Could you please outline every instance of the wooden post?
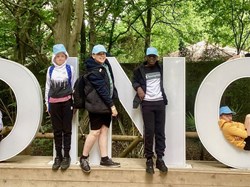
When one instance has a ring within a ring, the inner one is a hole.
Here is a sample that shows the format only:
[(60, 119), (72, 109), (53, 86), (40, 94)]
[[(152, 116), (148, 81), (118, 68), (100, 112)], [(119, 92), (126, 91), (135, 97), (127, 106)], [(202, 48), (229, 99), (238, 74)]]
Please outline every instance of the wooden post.
[(142, 138), (140, 137), (136, 137), (138, 138), (135, 138), (129, 146), (120, 154), (119, 153), (119, 157), (126, 157), (138, 144), (138, 143), (142, 141)]

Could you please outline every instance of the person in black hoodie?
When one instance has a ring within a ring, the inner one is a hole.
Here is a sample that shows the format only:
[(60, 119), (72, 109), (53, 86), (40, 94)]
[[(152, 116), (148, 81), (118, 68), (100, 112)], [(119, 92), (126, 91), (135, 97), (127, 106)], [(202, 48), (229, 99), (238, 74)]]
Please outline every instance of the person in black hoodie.
[(144, 153), (147, 160), (146, 163), (146, 172), (150, 174), (154, 174), (154, 163), (152, 159), (154, 155), (153, 148), (153, 143), (155, 138), (155, 151), (157, 155), (156, 166), (161, 172), (167, 172), (168, 169), (163, 160), (164, 153), (166, 145), (165, 144), (165, 106), (168, 102), (163, 86), (163, 79), (162, 66), (158, 62), (158, 53), (157, 49), (153, 47), (148, 47), (146, 53), (146, 61), (134, 70), (133, 74), (132, 83), (133, 87), (137, 93), (134, 99), (133, 104), (133, 108), (137, 108), (140, 104), (143, 119), (144, 123)]
[[(107, 51), (103, 45), (94, 45), (92, 52), (92, 56), (86, 60), (85, 64), (88, 76), (87, 75), (87, 79), (91, 84), (95, 94), (90, 93), (91, 88), (86, 88), (87, 87), (85, 84), (85, 96), (86, 94), (85, 108), (88, 110), (90, 123), (90, 131), (85, 142), (82, 154), (80, 158), (80, 166), (84, 172), (90, 173), (91, 169), (89, 165), (88, 160), (89, 153), (96, 141), (98, 140), (99, 147), (101, 155), (100, 166), (116, 167), (120, 167), (120, 163), (115, 162), (111, 160), (108, 156), (107, 144), (108, 138), (107, 138), (112, 116), (113, 117), (116, 117), (118, 113), (114, 104), (114, 99), (118, 98), (117, 91), (114, 84), (114, 79), (111, 67), (106, 57)], [(101, 102), (97, 102), (97, 100), (101, 100)]]

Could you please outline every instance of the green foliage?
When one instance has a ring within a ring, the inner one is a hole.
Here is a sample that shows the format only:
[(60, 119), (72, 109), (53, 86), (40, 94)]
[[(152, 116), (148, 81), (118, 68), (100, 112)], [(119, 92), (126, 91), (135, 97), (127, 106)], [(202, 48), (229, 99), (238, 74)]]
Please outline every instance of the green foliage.
[[(249, 85), (250, 78), (243, 78), (234, 81), (226, 88), (222, 96), (220, 105), (227, 105), (238, 114), (234, 116), (234, 120), (237, 121), (244, 122), (246, 114), (250, 113), (250, 99), (249, 95), (250, 91), (250, 83)], [(195, 99), (197, 92), (201, 83), (209, 72), (222, 62), (208, 62), (204, 63), (190, 63), (186, 64), (186, 111), (187, 117), (186, 121), (188, 129), (190, 124), (189, 121), (193, 117), (190, 115), (194, 113), (194, 109)]]
[(195, 120), (195, 119), (192, 113), (188, 112), (186, 115), (186, 131), (196, 131)]
[(241, 50), (245, 49), (248, 50), (250, 45), (249, 39), (250, 19), (249, 21), (250, 11), (249, 13), (250, 2), (243, 0), (223, 1), (219, 0), (212, 1), (208, 0), (200, 0), (195, 3), (197, 10), (205, 21), (206, 28), (206, 32), (208, 34), (210, 41), (224, 45), (234, 45), (237, 49), (237, 54), (239, 54)]
[(54, 155), (53, 154), (53, 140), (51, 139), (36, 139), (32, 142), (31, 147), (31, 155), (48, 156)]
[(190, 112), (193, 114), (194, 112), (194, 108), (195, 98), (200, 85), (206, 76), (210, 71), (221, 63), (216, 61), (214, 62), (207, 62), (191, 63), (187, 63), (186, 66), (186, 109), (187, 113)]
[(237, 113), (236, 114), (234, 117), (234, 120), (244, 122), (246, 113), (247, 114), (250, 113), (250, 100), (249, 96), (250, 90), (250, 86), (249, 84), (250, 78), (241, 78), (243, 79), (239, 79), (231, 83), (226, 89), (224, 93), (221, 101), (221, 105), (227, 105), (233, 110)]
[(14, 94), (11, 88), (4, 82), (0, 80), (0, 110), (2, 111), (3, 115), (3, 120), (4, 126), (13, 126), (16, 119), (17, 106), (16, 105), (16, 99)]

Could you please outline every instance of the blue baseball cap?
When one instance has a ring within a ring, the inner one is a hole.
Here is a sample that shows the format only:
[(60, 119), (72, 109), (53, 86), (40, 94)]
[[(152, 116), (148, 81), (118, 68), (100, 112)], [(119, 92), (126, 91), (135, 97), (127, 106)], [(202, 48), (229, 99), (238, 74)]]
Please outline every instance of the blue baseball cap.
[(104, 46), (99, 44), (97, 45), (95, 45), (92, 50), (92, 54), (96, 54), (102, 52), (108, 53), (107, 52)]
[(236, 113), (231, 110), (228, 106), (224, 106), (220, 108), (219, 115), (226, 114), (230, 114), (235, 115)]
[(53, 46), (53, 54), (55, 55), (62, 52), (63, 53), (67, 54), (67, 52), (65, 46), (62, 44), (57, 44)]
[(150, 48), (147, 48), (146, 54), (147, 56), (150, 55), (154, 55), (158, 56), (158, 52), (156, 48), (152, 47), (148, 47)]

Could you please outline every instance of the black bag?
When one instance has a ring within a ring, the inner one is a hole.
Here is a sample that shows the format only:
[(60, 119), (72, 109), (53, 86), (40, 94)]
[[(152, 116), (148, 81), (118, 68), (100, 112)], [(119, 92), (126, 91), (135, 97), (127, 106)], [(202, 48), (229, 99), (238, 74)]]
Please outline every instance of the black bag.
[(76, 81), (73, 88), (73, 107), (76, 109), (81, 109), (85, 108), (85, 99), (84, 88), (85, 86), (84, 77), (82, 74)]
[(84, 81), (85, 85), (84, 89), (85, 99), (85, 107), (87, 111), (94, 113), (111, 113), (111, 111), (110, 107), (106, 105), (97, 92), (94, 88), (93, 86), (88, 79), (88, 75), (92, 74), (91, 73), (91, 72), (85, 75), (84, 76)]
[(76, 81), (73, 88), (73, 107), (76, 109), (85, 109), (90, 112), (95, 113), (111, 113), (111, 109), (105, 104), (96, 91), (93, 86), (88, 79), (88, 76), (93, 72), (89, 72), (89, 73), (80, 76)]

